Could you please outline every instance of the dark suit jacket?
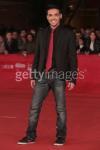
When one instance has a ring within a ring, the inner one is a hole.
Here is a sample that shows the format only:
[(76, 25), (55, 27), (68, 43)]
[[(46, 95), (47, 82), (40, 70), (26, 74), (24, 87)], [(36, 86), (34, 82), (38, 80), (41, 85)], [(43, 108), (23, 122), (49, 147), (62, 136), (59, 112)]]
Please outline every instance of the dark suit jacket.
[[(75, 37), (72, 31), (66, 27), (60, 26), (56, 28), (54, 32), (54, 41), (53, 58), (55, 58), (56, 68), (55, 68), (57, 72), (59, 72), (63, 71), (65, 74), (67, 71), (71, 71), (71, 76), (70, 80), (75, 83), (76, 81), (77, 80), (73, 78), (76, 78), (77, 66), (77, 61), (76, 48), (76, 44)], [(45, 70), (46, 61), (48, 49), (50, 33), (51, 31), (50, 27), (47, 27), (47, 28), (39, 30), (38, 34), (37, 35), (36, 45), (35, 50), (35, 57), (32, 69), (32, 71), (36, 70), (41, 72)]]
[(94, 48), (94, 51), (91, 50), (90, 47), (91, 40), (89, 40), (91, 39), (87, 40), (86, 47), (87, 45), (87, 51), (91, 54), (96, 54), (100, 53), (100, 42), (97, 38), (94, 42), (94, 46), (93, 44)]
[(5, 47), (9, 54), (13, 54), (18, 52), (18, 45), (17, 40), (11, 40), (11, 41), (8, 45), (8, 41), (6, 39), (5, 41)]

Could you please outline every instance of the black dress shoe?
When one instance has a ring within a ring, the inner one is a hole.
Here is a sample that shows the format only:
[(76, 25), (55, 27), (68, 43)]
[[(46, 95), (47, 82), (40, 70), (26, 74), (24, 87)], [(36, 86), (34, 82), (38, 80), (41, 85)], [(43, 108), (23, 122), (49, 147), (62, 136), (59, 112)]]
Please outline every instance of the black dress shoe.
[(58, 137), (55, 142), (54, 145), (59, 146), (63, 146), (65, 143), (65, 138), (61, 137)]
[(19, 140), (17, 144), (23, 144), (21, 145), (26, 144), (31, 144), (35, 143), (35, 138), (30, 138), (26, 136), (27, 137), (25, 137), (20, 140)]

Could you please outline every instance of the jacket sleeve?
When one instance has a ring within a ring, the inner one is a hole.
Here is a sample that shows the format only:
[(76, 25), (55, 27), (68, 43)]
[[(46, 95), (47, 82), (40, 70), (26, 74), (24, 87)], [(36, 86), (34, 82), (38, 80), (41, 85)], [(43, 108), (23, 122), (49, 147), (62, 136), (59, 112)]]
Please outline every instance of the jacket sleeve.
[(35, 79), (35, 74), (38, 70), (39, 59), (40, 55), (40, 30), (39, 30), (36, 37), (35, 48), (35, 54), (32, 66), (32, 74), (31, 75), (32, 79)]
[(74, 82), (72, 83), (76, 84), (77, 74), (77, 58), (76, 47), (76, 43), (75, 36), (73, 32), (73, 31), (70, 30), (69, 33), (69, 38), (68, 42), (69, 40), (68, 47), (69, 51), (69, 55), (68, 58), (69, 56), (69, 61), (70, 73), (71, 75), (69, 80), (71, 81), (69, 82)]

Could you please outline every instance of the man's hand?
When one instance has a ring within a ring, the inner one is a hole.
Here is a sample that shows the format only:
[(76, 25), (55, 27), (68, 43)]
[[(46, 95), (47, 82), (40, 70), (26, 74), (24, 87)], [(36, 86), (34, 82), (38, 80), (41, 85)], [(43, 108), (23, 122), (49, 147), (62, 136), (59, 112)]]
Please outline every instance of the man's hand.
[(31, 80), (31, 87), (34, 88), (35, 84), (35, 80)]
[(68, 86), (67, 84), (68, 90), (70, 90), (74, 89), (75, 85), (73, 82), (68, 82)]

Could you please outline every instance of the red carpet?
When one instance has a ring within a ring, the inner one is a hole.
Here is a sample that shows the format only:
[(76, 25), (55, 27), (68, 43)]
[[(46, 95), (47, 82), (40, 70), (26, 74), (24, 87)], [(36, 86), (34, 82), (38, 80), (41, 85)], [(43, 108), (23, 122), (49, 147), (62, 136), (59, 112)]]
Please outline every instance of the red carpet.
[[(66, 89), (67, 99), (68, 121), (68, 135), (66, 144), (62, 147), (58, 148), (52, 145), (55, 138), (55, 127), (56, 119), (55, 106), (52, 93), (50, 92), (44, 103), (41, 114), (39, 122), (38, 131), (38, 136), (36, 144), (28, 145), (17, 145), (17, 141), (24, 136), (25, 131), (27, 124), (28, 113), (29, 107), (31, 101), (32, 91), (29, 80), (25, 79), (22, 81), (16, 81), (16, 71), (26, 71), (32, 61), (32, 56), (25, 57), (17, 55), (12, 56), (8, 55), (9, 56), (0, 56), (0, 76), (1, 74), (0, 83), (0, 102), (1, 100), (0, 109), (0, 149), (3, 150), (33, 150), (54, 150), (59, 149), (66, 150), (64, 149), (71, 150), (100, 150), (100, 64), (100, 57), (96, 56), (79, 56), (78, 61), (79, 59), (79, 71), (84, 72), (84, 80), (78, 79), (77, 87), (73, 91), (69, 92)], [(21, 65), (18, 65), (19, 62)], [(21, 64), (25, 64), (25, 66), (23, 65)]]

